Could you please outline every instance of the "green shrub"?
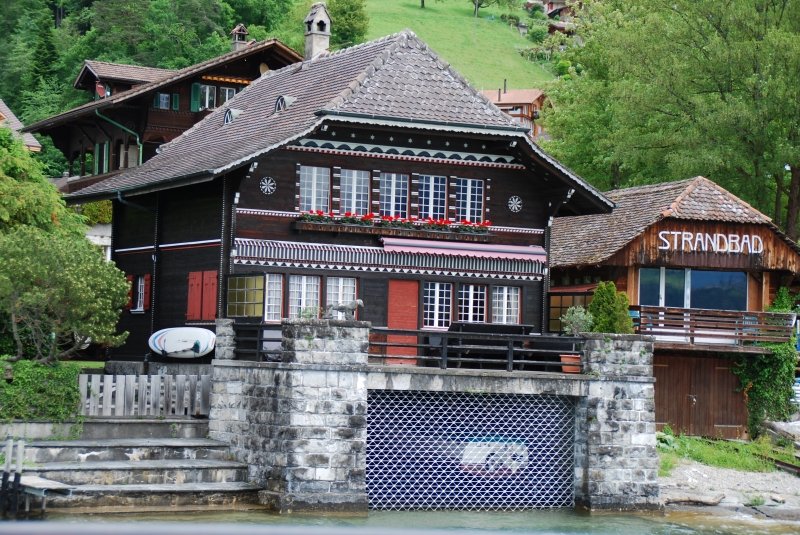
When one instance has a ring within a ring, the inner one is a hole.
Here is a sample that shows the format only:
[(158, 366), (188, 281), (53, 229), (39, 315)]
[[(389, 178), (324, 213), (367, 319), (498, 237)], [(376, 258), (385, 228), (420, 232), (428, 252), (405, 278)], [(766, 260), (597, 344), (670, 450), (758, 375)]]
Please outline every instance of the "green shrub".
[(544, 5), (535, 3), (527, 10), (529, 17), (534, 18), (541, 19), (539, 18), (544, 18)]
[[(9, 421), (14, 419), (27, 420), (45, 420), (61, 423), (75, 415), (78, 410), (80, 402), (80, 392), (77, 380), (82, 368), (78, 364), (57, 362), (52, 365), (43, 365), (30, 360), (22, 360), (12, 363), (13, 379), (12, 383), (0, 382), (0, 420)], [(0, 368), (5, 368), (9, 355), (0, 357)]]
[(107, 224), (111, 223), (112, 217), (112, 203), (108, 200), (100, 201), (86, 204), (81, 206), (81, 213), (87, 218), (86, 223), (87, 225), (92, 226), (96, 224)]
[(556, 68), (558, 76), (563, 76), (568, 74), (572, 63), (566, 60), (562, 60), (557, 63)]
[(535, 43), (539, 43), (543, 42), (546, 38), (548, 34), (547, 28), (540, 26), (532, 26), (528, 31), (527, 36), (529, 40)]
[(614, 282), (601, 282), (595, 291), (593, 299), (589, 306), (589, 310), (595, 321), (593, 332), (624, 334), (633, 334), (633, 322), (628, 312), (629, 302), (627, 295), (623, 292), (617, 293)]
[(566, 332), (572, 336), (576, 336), (580, 333), (585, 332), (590, 332), (594, 321), (592, 315), (581, 306), (572, 306), (574, 307), (569, 307), (567, 311), (560, 319), (564, 326)]

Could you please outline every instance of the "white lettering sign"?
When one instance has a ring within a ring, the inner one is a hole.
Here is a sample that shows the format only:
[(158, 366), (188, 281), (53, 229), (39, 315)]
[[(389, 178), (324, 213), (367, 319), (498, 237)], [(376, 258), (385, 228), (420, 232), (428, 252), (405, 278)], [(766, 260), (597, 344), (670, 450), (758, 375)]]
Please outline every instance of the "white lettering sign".
[(661, 231), (658, 235), (660, 241), (658, 250), (672, 250), (688, 252), (740, 253), (745, 254), (761, 254), (763, 250), (763, 242), (760, 236), (756, 235), (720, 234), (697, 233), (682, 231)]

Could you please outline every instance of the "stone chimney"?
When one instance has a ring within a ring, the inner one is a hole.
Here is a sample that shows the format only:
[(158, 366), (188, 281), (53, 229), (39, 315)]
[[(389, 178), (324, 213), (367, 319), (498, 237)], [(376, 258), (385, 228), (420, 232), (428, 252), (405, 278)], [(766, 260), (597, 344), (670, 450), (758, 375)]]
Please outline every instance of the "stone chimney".
[(306, 27), (305, 36), (305, 48), (304, 59), (308, 60), (312, 59), (321, 53), (327, 51), (330, 45), (330, 35), (331, 19), (326, 7), (325, 2), (318, 2), (313, 4), (309, 13), (303, 21)]
[(236, 51), (248, 46), (247, 36), (249, 33), (245, 26), (240, 23), (233, 29), (231, 33), (232, 39), (232, 51)]

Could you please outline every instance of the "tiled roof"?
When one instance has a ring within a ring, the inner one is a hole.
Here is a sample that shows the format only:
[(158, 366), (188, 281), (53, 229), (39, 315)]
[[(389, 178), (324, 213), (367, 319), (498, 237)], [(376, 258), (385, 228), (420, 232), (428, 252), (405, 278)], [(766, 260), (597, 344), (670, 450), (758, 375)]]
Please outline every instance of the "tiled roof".
[(113, 106), (125, 101), (138, 97), (185, 79), (202, 73), (207, 70), (269, 48), (275, 46), (281, 48), (292, 59), (300, 61), (301, 57), (295, 52), (277, 39), (271, 39), (261, 42), (257, 42), (241, 49), (224, 54), (216, 58), (175, 71), (173, 75), (120, 92), (100, 100), (90, 102), (63, 113), (51, 117), (30, 125), (23, 130), (28, 131), (36, 131), (88, 113), (93, 113), (95, 109), (101, 109)]
[(543, 91), (538, 89), (527, 89), (523, 90), (509, 90), (504, 93), (501, 92), (500, 98), (498, 101), (498, 90), (485, 90), (481, 93), (492, 102), (497, 105), (512, 104), (530, 104), (534, 102), (543, 95)]
[(28, 133), (20, 134), (20, 131), (23, 127), (23, 125), (16, 116), (0, 98), (0, 126), (8, 128), (14, 132), (18, 137), (22, 139), (25, 146), (33, 150), (41, 150), (41, 145), (32, 134)]
[[(269, 72), (193, 127), (171, 142), (162, 146), (162, 152), (142, 166), (76, 192), (75, 197), (141, 188), (155, 183), (203, 175), (215, 175), (309, 133), (325, 118), (319, 116), (323, 109), (330, 113), (347, 113), (363, 116), (379, 116), (421, 121), (436, 121), (449, 124), (476, 125), (517, 130), (519, 126), (493, 105), (410, 31), (405, 30), (397, 34), (323, 56), (315, 60)], [(286, 110), (274, 112), (275, 102), (280, 95), (296, 98)], [(241, 109), (241, 114), (228, 125), (222, 123), (227, 108)], [(604, 198), (579, 178), (567, 173), (570, 178), (605, 202)]]
[[(173, 70), (120, 64), (89, 60), (85, 60), (84, 65), (101, 80), (112, 80), (127, 81), (137, 83), (148, 83), (157, 81), (174, 74), (178, 71)], [(82, 73), (78, 75), (78, 80), (81, 76)]]
[(758, 224), (768, 225), (774, 231), (781, 233), (769, 218), (729, 192), (706, 178), (698, 177), (690, 179), (647, 186), (627, 188), (604, 193), (618, 206), (609, 214), (556, 218), (552, 228), (551, 251), (551, 264), (555, 267), (596, 264), (605, 260), (624, 247), (651, 225), (664, 218)]

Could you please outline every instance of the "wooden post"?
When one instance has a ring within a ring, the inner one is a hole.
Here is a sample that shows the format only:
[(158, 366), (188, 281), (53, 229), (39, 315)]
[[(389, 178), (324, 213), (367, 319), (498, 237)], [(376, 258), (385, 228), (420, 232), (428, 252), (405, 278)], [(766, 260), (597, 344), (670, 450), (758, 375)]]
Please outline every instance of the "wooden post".
[(172, 400), (172, 376), (170, 375), (163, 376), (164, 382), (164, 416), (168, 418), (172, 415), (172, 407), (173, 409)]
[(96, 416), (98, 413), (98, 409), (100, 390), (100, 376), (97, 374), (92, 374), (90, 382), (91, 384), (91, 390), (89, 394), (89, 416)]
[(124, 416), (124, 408), (125, 404), (124, 400), (125, 396), (125, 389), (126, 375), (116, 375), (116, 382), (114, 398), (115, 402), (115, 416)]
[(85, 374), (79, 374), (80, 401), (80, 408), (79, 413), (82, 415), (86, 415), (86, 407), (88, 384), (88, 376)]
[(135, 389), (136, 375), (126, 375), (126, 385), (124, 399), (125, 400), (124, 407), (124, 416), (134, 416), (134, 407)]
[(202, 375), (200, 378), (201, 383), (200, 406), (200, 415), (208, 415), (210, 411), (210, 403), (211, 381), (211, 375)]
[(182, 416), (184, 415), (185, 403), (186, 377), (185, 375), (176, 375), (176, 415)]
[(102, 412), (103, 416), (111, 416), (112, 399), (113, 391), (113, 382), (114, 376), (110, 375), (103, 375), (103, 387), (102, 408)]
[(155, 375), (150, 377), (150, 414), (157, 417), (160, 415), (161, 393), (161, 376)]
[(189, 395), (188, 414), (191, 416), (197, 416), (197, 404), (196, 400), (197, 390), (197, 382), (198, 378), (197, 375), (189, 375)]
[(147, 375), (139, 375), (138, 384), (138, 414), (140, 417), (146, 415), (147, 399), (147, 393), (148, 379)]

